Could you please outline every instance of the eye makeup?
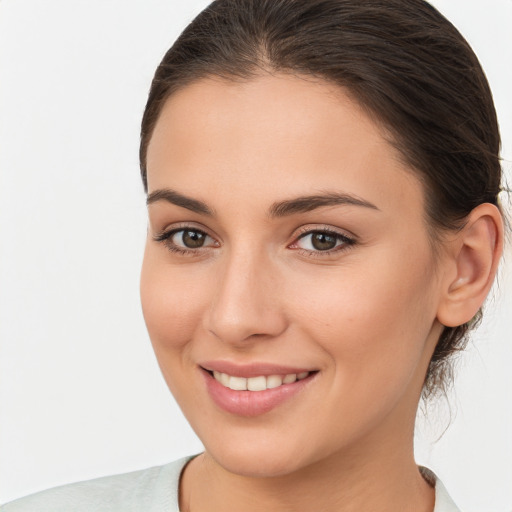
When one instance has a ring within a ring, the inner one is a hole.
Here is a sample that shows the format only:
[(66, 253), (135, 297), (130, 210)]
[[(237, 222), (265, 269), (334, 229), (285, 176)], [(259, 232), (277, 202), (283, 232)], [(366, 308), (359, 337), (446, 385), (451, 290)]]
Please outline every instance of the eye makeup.
[[(303, 227), (288, 248), (294, 250), (307, 257), (319, 258), (333, 255), (348, 249), (356, 243), (355, 239), (330, 227), (325, 226)], [(188, 224), (182, 224), (153, 235), (153, 240), (164, 245), (170, 252), (186, 256), (195, 256), (204, 255), (205, 252), (221, 246), (219, 242), (203, 230)]]

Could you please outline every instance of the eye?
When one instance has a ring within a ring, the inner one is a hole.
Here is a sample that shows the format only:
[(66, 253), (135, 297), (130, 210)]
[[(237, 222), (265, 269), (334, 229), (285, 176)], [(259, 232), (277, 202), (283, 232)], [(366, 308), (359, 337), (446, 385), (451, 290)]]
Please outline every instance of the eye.
[(194, 253), (206, 248), (218, 246), (218, 243), (210, 236), (203, 231), (195, 228), (185, 227), (186, 228), (174, 229), (153, 236), (155, 241), (164, 243), (167, 248), (173, 252), (176, 252), (186, 254)]
[(348, 246), (352, 245), (356, 242), (347, 236), (330, 230), (309, 230), (298, 237), (298, 239), (289, 247), (295, 249), (300, 249), (309, 253), (330, 253), (347, 248)]
[(168, 240), (177, 246), (190, 249), (197, 249), (203, 247), (207, 241), (212, 238), (202, 232), (198, 230), (183, 229), (175, 232), (170, 236)]

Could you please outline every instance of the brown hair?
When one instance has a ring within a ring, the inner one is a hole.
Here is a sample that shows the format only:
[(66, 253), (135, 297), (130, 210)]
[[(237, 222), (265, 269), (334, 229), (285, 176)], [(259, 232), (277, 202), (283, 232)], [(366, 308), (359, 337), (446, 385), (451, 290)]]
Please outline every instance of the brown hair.
[[(372, 116), (386, 127), (396, 148), (425, 186), (426, 212), (434, 241), (446, 230), (459, 229), (472, 209), (485, 202), (497, 205), (501, 179), (499, 130), (490, 88), (475, 54), (456, 28), (434, 8), (424, 0), (216, 0), (192, 21), (164, 57), (154, 76), (142, 122), (140, 156), (142, 178), (147, 192), (146, 157), (148, 144), (164, 103), (173, 92), (206, 76), (219, 76), (230, 80), (249, 79), (264, 71), (290, 73), (316, 77), (344, 87)], [(444, 329), (429, 365), (423, 393), (424, 398), (443, 390), (452, 379), (449, 356), (465, 347), (468, 330), (480, 320), (481, 311), (471, 323)]]

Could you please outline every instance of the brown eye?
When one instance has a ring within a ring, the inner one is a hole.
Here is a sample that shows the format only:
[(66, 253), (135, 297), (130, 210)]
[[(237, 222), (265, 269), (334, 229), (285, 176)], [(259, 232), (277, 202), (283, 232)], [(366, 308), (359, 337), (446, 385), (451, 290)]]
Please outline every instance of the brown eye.
[[(174, 234), (175, 239), (174, 242), (178, 245), (182, 245), (187, 248), (194, 249), (203, 247), (205, 243), (207, 236), (205, 233), (199, 231), (193, 230), (183, 230), (178, 232)], [(179, 242), (181, 237), (181, 243)]]
[(348, 237), (336, 232), (326, 231), (311, 231), (304, 234), (294, 243), (295, 248), (299, 248), (314, 253), (336, 251), (338, 250), (354, 244), (354, 241)]
[(186, 228), (171, 230), (155, 235), (154, 240), (161, 243), (172, 252), (183, 254), (194, 254), (199, 255), (204, 250), (215, 247), (219, 247), (218, 242), (213, 238), (201, 230), (190, 227), (184, 227)]
[(330, 234), (320, 232), (316, 232), (311, 234), (311, 244), (316, 250), (323, 251), (332, 249), (336, 246), (337, 242), (337, 238)]

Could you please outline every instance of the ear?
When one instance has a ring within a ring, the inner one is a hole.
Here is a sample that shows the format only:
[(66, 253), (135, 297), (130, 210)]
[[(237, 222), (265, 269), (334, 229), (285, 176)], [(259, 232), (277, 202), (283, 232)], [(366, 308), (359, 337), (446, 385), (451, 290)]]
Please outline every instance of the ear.
[(453, 240), (448, 241), (448, 263), (443, 281), (442, 296), (438, 307), (437, 318), (442, 325), (449, 327), (453, 327), (461, 325), (471, 320), (482, 305), (489, 292), (494, 280), (503, 248), (503, 221), (501, 213), (497, 207), (488, 203), (484, 203), (475, 208), (470, 214), (464, 227)]

